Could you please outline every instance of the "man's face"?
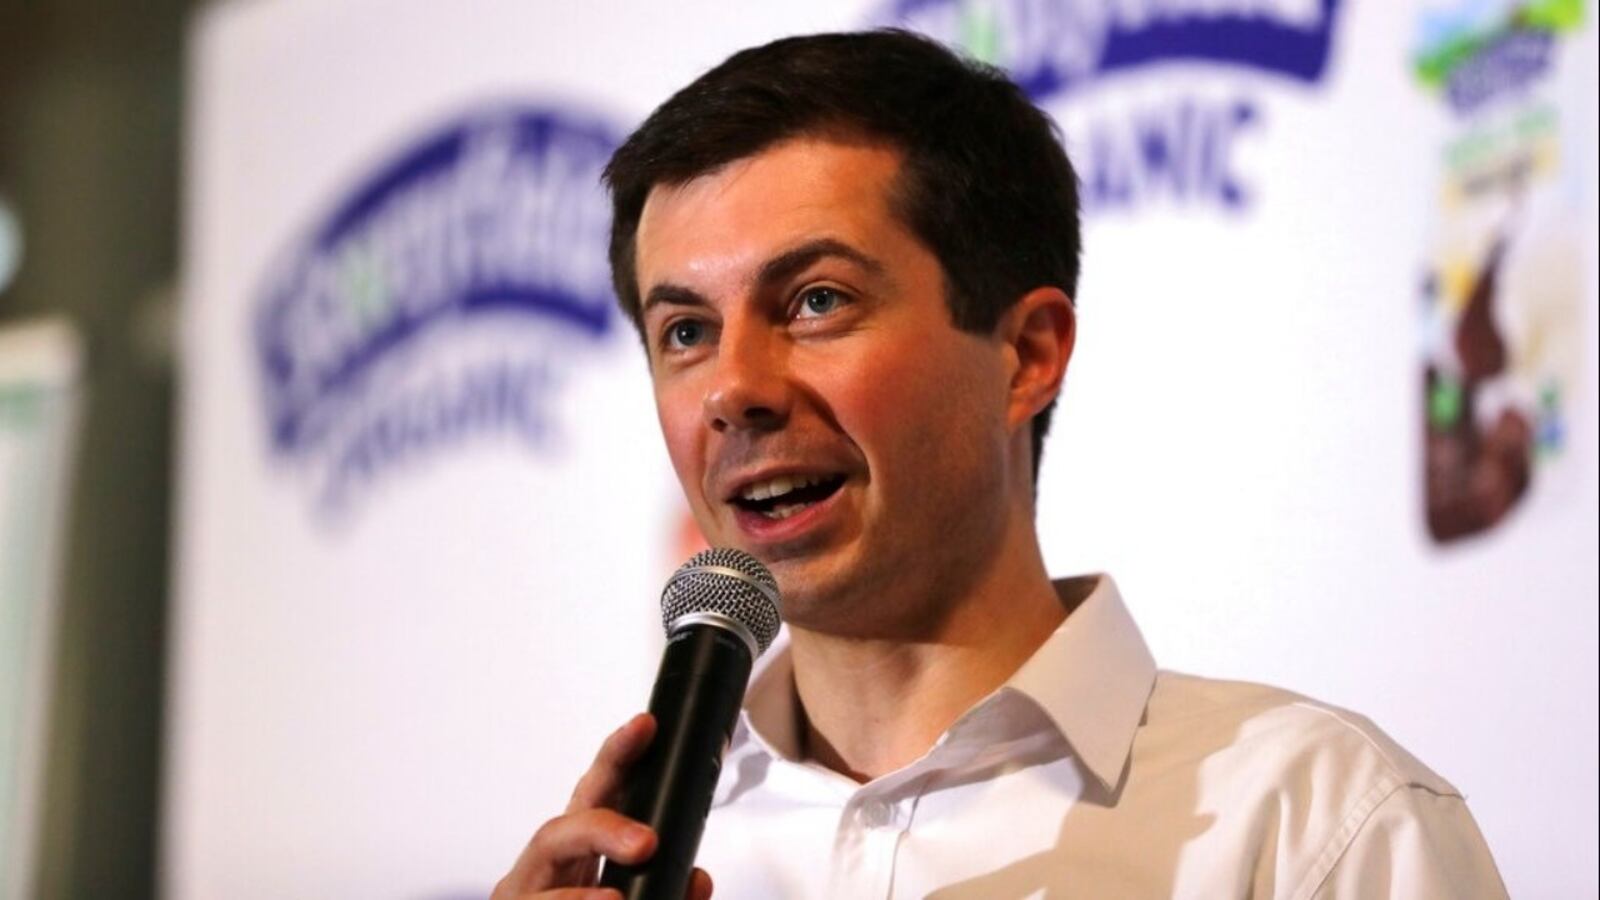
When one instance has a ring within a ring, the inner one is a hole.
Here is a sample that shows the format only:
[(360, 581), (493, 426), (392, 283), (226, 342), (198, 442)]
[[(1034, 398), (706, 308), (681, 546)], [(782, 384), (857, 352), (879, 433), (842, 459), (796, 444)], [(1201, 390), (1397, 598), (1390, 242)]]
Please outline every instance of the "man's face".
[(1007, 415), (1008, 349), (998, 338), (961, 332), (951, 324), (940, 262), (889, 211), (889, 192), (902, 158), (892, 148), (819, 139), (795, 139), (676, 187), (656, 187), (644, 207), (635, 243), (644, 325), (658, 411), (670, 456), (697, 520), (712, 545), (743, 548), (771, 567), (783, 590), (787, 620), (800, 627), (866, 636), (903, 633), (928, 607), (956, 597), (1002, 541), (1015, 473), (1008, 471), (1008, 445), (1020, 437)]

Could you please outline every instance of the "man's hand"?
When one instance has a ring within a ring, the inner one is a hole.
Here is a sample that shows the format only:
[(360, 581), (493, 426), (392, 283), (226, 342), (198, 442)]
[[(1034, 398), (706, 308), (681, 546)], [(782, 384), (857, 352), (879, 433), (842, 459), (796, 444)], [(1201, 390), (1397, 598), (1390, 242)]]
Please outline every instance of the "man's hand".
[[(650, 828), (615, 811), (628, 767), (642, 754), (655, 734), (656, 722), (648, 713), (640, 713), (607, 738), (588, 771), (580, 778), (565, 813), (546, 822), (526, 845), (510, 872), (497, 885), (490, 900), (622, 900), (616, 890), (595, 888), (601, 856), (632, 866), (648, 860), (657, 847), (656, 835)], [(709, 900), (712, 884), (707, 873), (697, 868), (690, 879), (688, 900)]]

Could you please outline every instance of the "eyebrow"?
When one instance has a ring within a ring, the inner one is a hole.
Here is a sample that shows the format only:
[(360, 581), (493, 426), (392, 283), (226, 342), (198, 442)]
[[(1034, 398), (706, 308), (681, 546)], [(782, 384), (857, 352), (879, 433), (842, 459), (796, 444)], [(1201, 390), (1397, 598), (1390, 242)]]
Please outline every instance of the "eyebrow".
[[(820, 260), (831, 257), (841, 258), (853, 263), (874, 276), (882, 276), (886, 270), (882, 262), (841, 241), (833, 238), (818, 238), (785, 251), (763, 263), (753, 281), (757, 287), (766, 287), (788, 280)], [(650, 289), (641, 308), (641, 316), (658, 304), (685, 306), (703, 306), (710, 305), (704, 295), (690, 288), (668, 282), (655, 285)]]
[(664, 304), (682, 306), (709, 306), (708, 300), (702, 294), (689, 288), (671, 283), (660, 283), (651, 288), (641, 308), (640, 315), (644, 316), (655, 306)]
[(802, 244), (782, 253), (763, 264), (756, 278), (757, 285), (765, 286), (788, 280), (823, 258), (836, 257), (850, 261), (875, 276), (881, 276), (885, 270), (882, 263), (851, 246), (834, 238), (819, 238)]

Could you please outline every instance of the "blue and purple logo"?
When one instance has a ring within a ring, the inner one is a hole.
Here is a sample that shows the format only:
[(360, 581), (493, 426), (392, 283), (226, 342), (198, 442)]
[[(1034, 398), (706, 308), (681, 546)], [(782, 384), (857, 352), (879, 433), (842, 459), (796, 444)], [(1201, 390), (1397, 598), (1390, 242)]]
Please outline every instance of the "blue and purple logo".
[(1420, 19), (1418, 45), (1412, 62), (1417, 79), (1426, 87), (1440, 91), (1457, 116), (1470, 116), (1502, 99), (1517, 98), (1548, 73), (1553, 65), (1560, 40), (1582, 29), (1587, 14), (1585, 0), (1464, 0), (1425, 10)]
[(1244, 67), (1312, 84), (1321, 78), (1329, 58), (1337, 0), (990, 0), (986, 2), (939, 0), (901, 0), (891, 17), (905, 26), (953, 44), (1004, 70), (1035, 99), (1041, 101), (1079, 89), (1111, 74), (1174, 61), (1191, 61)]
[(371, 175), (284, 253), (259, 291), (253, 338), (273, 455), (312, 467), (320, 504), (341, 505), (382, 470), (478, 433), (507, 432), (536, 447), (547, 445), (552, 433), (551, 399), (578, 357), (611, 333), (616, 317), (605, 250), (611, 213), (598, 176), (619, 141), (614, 129), (592, 118), (546, 108), (501, 107), (463, 117), (417, 142)]
[(1193, 64), (1220, 72), (1232, 71), (1293, 84), (1314, 85), (1326, 77), (1340, 0), (897, 0), (879, 20), (919, 31), (1006, 71), (1039, 104), (1062, 111), (1069, 147), (1083, 182), (1083, 198), (1087, 212), (1135, 208), (1154, 200), (1244, 208), (1251, 199), (1250, 189), (1235, 168), (1232, 150), (1237, 139), (1262, 125), (1263, 114), (1253, 95), (1240, 91), (1234, 78), (1225, 86), (1172, 82), (1172, 88), (1124, 100), (1094, 97), (1097, 88), (1114, 84), (1121, 76), (1176, 64)]

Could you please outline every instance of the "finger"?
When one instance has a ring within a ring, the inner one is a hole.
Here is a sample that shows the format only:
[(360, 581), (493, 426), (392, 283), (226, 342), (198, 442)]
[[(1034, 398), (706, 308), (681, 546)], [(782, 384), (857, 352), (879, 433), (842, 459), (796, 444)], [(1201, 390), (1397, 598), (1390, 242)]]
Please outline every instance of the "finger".
[(611, 809), (595, 808), (559, 817), (546, 823), (534, 837), (530, 845), (535, 857), (554, 869), (570, 861), (602, 856), (629, 865), (642, 863), (652, 855), (656, 846), (656, 834), (649, 828)]
[(687, 892), (688, 900), (709, 900), (712, 894), (713, 885), (709, 874), (704, 870), (697, 867), (693, 870)]
[(639, 713), (610, 735), (603, 744), (590, 768), (580, 779), (573, 793), (567, 809), (569, 813), (612, 804), (621, 785), (626, 768), (644, 752), (655, 732), (655, 720), (649, 713)]
[(509, 881), (503, 879), (490, 896), (488, 900), (624, 900), (616, 889), (587, 887), (558, 888), (542, 890), (534, 887), (517, 888), (510, 886)]
[(656, 844), (654, 832), (610, 809), (593, 809), (561, 816), (546, 822), (526, 845), (511, 870), (497, 887), (494, 900), (526, 897), (537, 891), (592, 883), (598, 856), (603, 855), (627, 864), (643, 862), (654, 852)]

